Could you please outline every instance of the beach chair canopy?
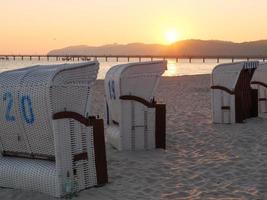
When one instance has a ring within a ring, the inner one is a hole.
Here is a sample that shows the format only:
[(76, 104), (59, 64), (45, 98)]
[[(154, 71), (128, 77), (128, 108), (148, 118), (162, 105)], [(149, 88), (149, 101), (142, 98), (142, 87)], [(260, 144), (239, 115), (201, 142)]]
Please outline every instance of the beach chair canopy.
[(212, 72), (212, 86), (221, 86), (232, 91), (234, 91), (236, 87), (238, 79), (239, 79), (241, 71), (247, 69), (254, 69), (257, 67), (258, 63), (259, 62), (235, 62), (237, 63), (222, 64), (215, 67)]
[(159, 81), (159, 79), (166, 69), (167, 65), (166, 61), (156, 61), (154, 62), (150, 62), (134, 63), (118, 65), (111, 68), (107, 73), (105, 79), (105, 84), (106, 98), (109, 109), (111, 119), (119, 123), (121, 119), (121, 102), (120, 97), (129, 95), (139, 97), (149, 102), (153, 99), (154, 93)]
[(254, 116), (255, 114), (250, 113), (251, 109), (251, 105), (253, 108), (255, 97), (255, 91), (252, 91), (250, 87), (250, 81), (255, 70), (260, 63), (256, 61), (252, 61), (250, 62), (239, 62), (235, 63), (223, 64), (216, 66), (212, 72), (211, 85), (212, 92), (213, 114), (213, 121), (216, 123), (229, 123), (242, 122), (246, 118), (250, 116)]
[(264, 87), (267, 87), (267, 63), (261, 63), (257, 68), (255, 71), (251, 80), (251, 87), (254, 87), (252, 88), (257, 89), (258, 87), (258, 85), (260, 85)]
[(76, 112), (85, 116), (90, 114), (90, 101), (87, 100), (90, 98), (90, 85), (95, 81), (98, 70), (98, 64), (94, 62), (89, 62), (91, 63), (36, 66), (10, 71), (4, 72), (0, 74), (0, 134), (2, 151), (12, 152), (27, 153), (33, 155), (44, 155), (51, 156), (55, 155), (54, 139), (52, 123), (52, 118), (53, 114), (64, 110)]
[(267, 63), (261, 63), (255, 71), (252, 78), (251, 82), (251, 86), (252, 88), (257, 90), (258, 92), (258, 109), (259, 113), (266, 113), (267, 111)]
[[(159, 81), (159, 79), (166, 69), (167, 65), (167, 61), (156, 61), (154, 62), (147, 62), (133, 63), (114, 66), (107, 72), (105, 80), (105, 86), (107, 109), (107, 123), (111, 128), (107, 130), (109, 141), (113, 142), (117, 148), (121, 150), (125, 149), (129, 150), (133, 150), (130, 144), (130, 137), (134, 138), (140, 131), (139, 138), (135, 138), (135, 144), (131, 143), (134, 149), (151, 148), (155, 147), (155, 109), (154, 93)], [(146, 138), (145, 140), (148, 144), (144, 144), (144, 133), (149, 138), (154, 137), (149, 143)], [(132, 135), (130, 133), (130, 128), (136, 129)], [(140, 130), (145, 128), (146, 126), (147, 130)]]

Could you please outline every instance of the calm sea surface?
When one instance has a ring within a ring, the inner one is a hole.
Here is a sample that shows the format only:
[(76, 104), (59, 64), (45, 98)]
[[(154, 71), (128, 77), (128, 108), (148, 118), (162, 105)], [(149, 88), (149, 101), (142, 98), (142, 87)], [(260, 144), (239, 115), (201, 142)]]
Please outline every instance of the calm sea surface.
[[(204, 63), (200, 60), (192, 60), (192, 63), (185, 59), (180, 59), (177, 64), (175, 60), (168, 59), (168, 68), (164, 75), (165, 76), (177, 76), (186, 75), (207, 74), (211, 74), (212, 70), (217, 64), (216, 60), (208, 60)], [(7, 60), (0, 60), (0, 72), (9, 70), (16, 69), (28, 66), (40, 64), (58, 64), (67, 63), (64, 61), (57, 61), (51, 57), (49, 61), (45, 58), (41, 58), (40, 62), (36, 57), (31, 60), (28, 58), (24, 58), (22, 61), (20, 58), (16, 58), (16, 60), (11, 59)], [(104, 79), (106, 73), (109, 69), (111, 67), (118, 64), (127, 63), (127, 59), (120, 58), (118, 63), (115, 59), (110, 58), (107, 63), (104, 59), (99, 59), (100, 67), (98, 75), (98, 79)], [(220, 63), (224, 63), (231, 62), (231, 60), (220, 60)], [(138, 59), (131, 59), (130, 62), (138, 62)], [(150, 59), (142, 59), (142, 61), (150, 61)], [(74, 61), (75, 64), (79, 61)], [(68, 63), (72, 63), (74, 62), (66, 62)]]

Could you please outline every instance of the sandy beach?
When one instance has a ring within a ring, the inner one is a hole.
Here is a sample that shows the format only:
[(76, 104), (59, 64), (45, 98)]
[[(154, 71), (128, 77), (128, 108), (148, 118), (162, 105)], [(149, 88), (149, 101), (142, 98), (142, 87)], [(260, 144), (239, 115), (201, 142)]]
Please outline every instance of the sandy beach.
[[(167, 104), (167, 151), (162, 150), (131, 152), (119, 152), (107, 145), (108, 170), (110, 183), (101, 188), (93, 188), (80, 192), (75, 199), (80, 200), (134, 200), (139, 199), (143, 200), (178, 199), (208, 199), (234, 199), (263, 200), (267, 198), (267, 118), (263, 117), (249, 119), (244, 124), (222, 125), (212, 124), (211, 118), (210, 85), (210, 75), (193, 75), (195, 76), (163, 77), (157, 90), (156, 98)], [(45, 200), (54, 198), (38, 193), (9, 189), (0, 189), (0, 200)], [(104, 89), (103, 80), (97, 80), (93, 97), (93, 109), (94, 114), (104, 115)]]

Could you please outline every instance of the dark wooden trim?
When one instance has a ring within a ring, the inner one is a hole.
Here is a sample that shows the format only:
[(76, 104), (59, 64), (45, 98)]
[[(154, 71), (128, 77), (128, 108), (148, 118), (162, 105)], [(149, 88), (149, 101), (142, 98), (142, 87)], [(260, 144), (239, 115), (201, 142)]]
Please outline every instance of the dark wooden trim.
[(113, 124), (118, 125), (119, 125), (119, 122), (118, 122), (114, 120), (112, 120)]
[(136, 101), (148, 107), (149, 108), (154, 108), (155, 106), (155, 102), (148, 102), (147, 100), (137, 96), (131, 95), (124, 95), (119, 97), (121, 98), (119, 99), (124, 100), (131, 100)]
[(2, 154), (2, 156), (7, 157), (16, 157), (20, 158), (35, 159), (42, 160), (55, 161), (55, 156), (52, 156), (40, 154), (33, 154), (22, 152), (7, 151), (3, 151)]
[(230, 90), (230, 89), (223, 86), (211, 86), (211, 89), (215, 89), (222, 90), (232, 95), (236, 94), (235, 93), (235, 91)]
[(66, 118), (70, 119), (74, 119), (78, 121), (82, 124), (86, 126), (92, 126), (92, 120), (96, 118), (93, 116), (92, 116), (88, 118), (85, 117), (78, 113), (74, 112), (66, 111), (62, 111), (64, 112), (59, 112), (54, 114), (53, 117), (54, 120), (61, 119), (66, 119)]
[(230, 106), (222, 106), (221, 109), (224, 110), (230, 110)]
[(156, 116), (155, 133), (155, 138), (156, 148), (159, 148), (166, 149), (166, 105), (164, 104), (156, 104)]
[[(94, 147), (95, 155), (96, 174), (97, 178), (97, 185), (101, 186), (102, 185), (108, 183), (107, 163), (106, 158), (105, 138), (104, 133), (104, 123), (103, 119), (98, 119), (94, 116), (87, 118), (77, 113), (73, 112), (68, 112), (64, 111), (66, 112), (60, 112), (53, 115), (53, 119), (66, 119), (64, 118), (74, 119), (78, 121), (86, 126), (93, 126)], [(78, 158), (78, 160), (87, 158), (88, 160), (88, 156), (87, 153), (83, 153), (75, 156), (74, 155), (74, 160)]]
[(107, 163), (106, 156), (105, 140), (104, 131), (104, 124), (103, 119), (96, 119), (94, 120), (93, 121), (94, 142), (95, 160), (96, 169), (97, 179), (97, 184), (99, 185), (103, 185), (107, 183), (108, 183)]
[(87, 152), (85, 152), (78, 154), (74, 155), (73, 160), (74, 161), (87, 160), (88, 160), (88, 156)]
[(252, 68), (248, 69), (242, 69), (242, 70), (239, 75), (235, 88), (235, 119), (236, 123), (243, 123), (245, 119), (246, 119), (259, 116), (258, 115), (258, 94), (257, 90), (252, 89), (251, 86), (251, 80), (255, 71), (256, 68)]
[(259, 98), (258, 101), (267, 101), (267, 99), (265, 98)]
[(266, 88), (267, 88), (267, 84), (259, 81), (253, 81), (249, 84), (257, 84), (262, 86)]

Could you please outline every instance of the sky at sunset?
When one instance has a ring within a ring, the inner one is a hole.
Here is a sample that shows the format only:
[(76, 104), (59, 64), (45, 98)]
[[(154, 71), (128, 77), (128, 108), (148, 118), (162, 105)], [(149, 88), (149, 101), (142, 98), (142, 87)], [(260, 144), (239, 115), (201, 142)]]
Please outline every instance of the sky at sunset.
[(117, 43), (125, 44), (134, 42), (167, 44), (175, 40), (192, 39), (209, 39), (228, 40), (238, 42), (263, 39), (267, 39), (267, 28), (266, 24), (267, 14), (267, 0), (0, 0), (0, 54), (16, 53), (46, 53), (50, 50), (64, 47), (72, 45), (99, 45)]

